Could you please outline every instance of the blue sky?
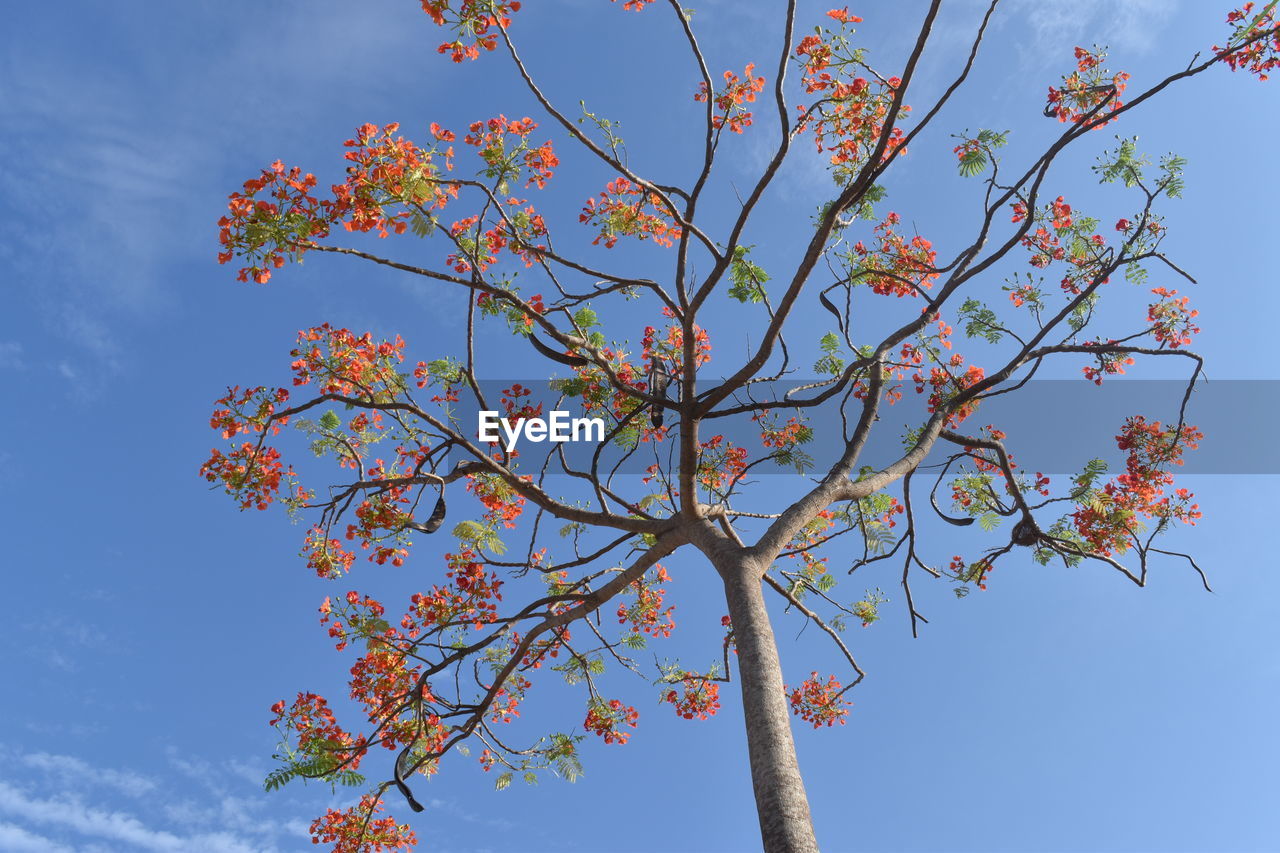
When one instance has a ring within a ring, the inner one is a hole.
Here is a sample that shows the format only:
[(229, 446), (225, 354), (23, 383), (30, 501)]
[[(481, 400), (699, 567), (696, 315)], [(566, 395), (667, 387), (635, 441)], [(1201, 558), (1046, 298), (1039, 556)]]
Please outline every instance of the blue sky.
[[(24, 4), (10, 11), (0, 42), (0, 255), (6, 310), (0, 313), (0, 373), (5, 389), (0, 489), (8, 546), (7, 633), (0, 673), (0, 850), (287, 851), (311, 849), (304, 826), (331, 801), (321, 785), (263, 793), (273, 741), (267, 706), (303, 688), (340, 694), (345, 663), (332, 652), (313, 609), (338, 588), (311, 578), (296, 555), (302, 530), (275, 513), (241, 514), (194, 476), (213, 441), (207, 414), (226, 384), (282, 383), (295, 331), (323, 322), (405, 336), (416, 361), (449, 341), (451, 298), (395, 276), (315, 257), (262, 288), (240, 284), (213, 260), (225, 194), (277, 157), (337, 181), (341, 142), (363, 121), (455, 126), (492, 114), (535, 115), (498, 60), (457, 68), (434, 53), (440, 36), (409, 0), (224, 2)], [(895, 599), (882, 622), (851, 637), (869, 675), (844, 728), (796, 734), (823, 849), (875, 851), (1063, 850), (1228, 851), (1277, 850), (1277, 581), (1271, 544), (1275, 475), (1191, 477), (1206, 519), (1175, 539), (1211, 571), (1216, 593), (1207, 595), (1183, 565), (1161, 567), (1143, 591), (1107, 572), (1005, 564), (985, 592), (957, 602), (943, 583), (915, 585), (931, 625), (913, 642), (890, 571), (868, 579)], [(627, 748), (589, 744), (585, 779), (493, 793), (491, 779), (462, 761), (418, 792), (429, 809), (412, 820), (429, 850), (748, 850), (758, 843), (739, 714), (731, 693), (711, 722), (680, 722), (638, 682), (627, 688), (643, 722)], [(1201, 280), (1191, 292), (1205, 328), (1197, 343), (1213, 379), (1280, 379), (1267, 346), (1280, 300), (1273, 263), (1277, 89), (1218, 70), (1144, 109), (1122, 132), (1190, 159), (1187, 199), (1166, 208), (1179, 263)], [(1025, 155), (1058, 128), (1039, 117), (1044, 88), (1066, 69), (1072, 45), (1106, 42), (1140, 87), (1223, 39), (1225, 6), (1204, 2), (1011, 0), (999, 18), (973, 88), (916, 147), (891, 187), (891, 203), (943, 248), (957, 245), (976, 189), (955, 177), (947, 132), (989, 126), (1014, 130), (1010, 156)], [(539, 3), (521, 22), (526, 55), (553, 93), (620, 116), (635, 166), (687, 176), (693, 78), (657, 7), (638, 17), (593, 0)], [(831, 184), (816, 162), (792, 167), (753, 236), (764, 264), (780, 264)], [(775, 4), (707, 2), (696, 9), (714, 70), (775, 61), (758, 50)], [(891, 68), (920, 4), (875, 0), (859, 8), (861, 37)], [(670, 587), (683, 622), (716, 624), (723, 609), (705, 567), (686, 557)], [(937, 63), (922, 69), (918, 100), (937, 90), (979, 6), (953, 3), (939, 26)], [(1087, 170), (1098, 147), (1065, 157), (1052, 185), (1112, 216), (1125, 199), (1095, 190)], [(724, 210), (768, 150), (764, 131), (733, 142), (714, 210)], [(833, 668), (834, 659), (798, 622), (778, 625), (788, 673)], [(399, 576), (361, 565), (349, 585), (407, 591), (438, 564), (424, 546)], [(529, 379), (511, 367), (515, 344), (496, 331), (484, 339), (487, 377)], [(567, 211), (611, 176), (565, 168)], [(1237, 415), (1266, 432), (1275, 402), (1264, 395)], [(932, 558), (943, 560), (967, 541), (933, 528)], [(582, 713), (556, 699), (533, 714)], [(804, 321), (825, 332), (818, 307)], [(604, 31), (604, 50), (583, 42)], [(809, 22), (826, 8), (804, 3)]]

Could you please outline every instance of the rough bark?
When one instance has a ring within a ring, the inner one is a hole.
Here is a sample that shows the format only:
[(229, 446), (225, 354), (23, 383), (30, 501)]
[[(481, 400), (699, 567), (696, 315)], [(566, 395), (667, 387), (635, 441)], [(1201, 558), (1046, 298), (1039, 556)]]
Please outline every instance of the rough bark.
[(719, 567), (725, 584), (727, 601), (737, 648), (738, 678), (741, 688), (752, 779), (764, 850), (768, 853), (811, 853), (818, 850), (807, 799), (795, 752), (776, 642), (762, 594), (761, 569), (748, 561), (739, 560)]

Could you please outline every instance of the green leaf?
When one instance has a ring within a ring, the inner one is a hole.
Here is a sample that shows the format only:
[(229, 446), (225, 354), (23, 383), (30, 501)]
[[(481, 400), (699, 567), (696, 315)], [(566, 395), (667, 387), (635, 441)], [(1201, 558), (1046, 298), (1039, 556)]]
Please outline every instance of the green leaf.
[(366, 780), (365, 776), (353, 770), (347, 769), (338, 772), (334, 777), (338, 783), (346, 787), (357, 787), (365, 784)]
[(822, 356), (815, 362), (814, 369), (816, 373), (830, 375), (838, 375), (844, 370), (845, 360), (838, 354), (841, 349), (841, 339), (833, 332), (828, 332), (818, 341)]
[(448, 356), (448, 358), (436, 359), (428, 362), (427, 367), (428, 376), (433, 380), (439, 380), (446, 384), (454, 384), (462, 378), (462, 365), (454, 359)]
[(270, 772), (264, 781), (264, 789), (269, 792), (277, 790), (297, 776), (297, 771), (291, 767), (285, 767)]
[(1165, 195), (1171, 198), (1181, 198), (1185, 187), (1183, 176), (1187, 162), (1186, 159), (1174, 154), (1169, 154), (1161, 159), (1160, 167), (1164, 175), (1162, 182)]
[(757, 303), (763, 301), (766, 294), (763, 286), (770, 278), (762, 268), (750, 260), (748, 256), (752, 247), (744, 246), (735, 246), (730, 265), (730, 274), (731, 286), (728, 292), (729, 296), (742, 303)]
[(319, 420), (319, 425), (326, 430), (331, 431), (337, 430), (341, 425), (341, 419), (335, 412), (328, 410), (323, 413)]
[(974, 298), (969, 298), (960, 306), (959, 315), (961, 321), (965, 323), (965, 333), (969, 338), (981, 337), (993, 343), (999, 342), (1004, 335), (998, 327), (998, 317), (992, 309)]
[(1009, 131), (999, 132), (987, 129), (982, 129), (977, 136), (978, 141), (993, 148), (999, 148), (1003, 147), (1007, 144), (1008, 140)]
[(986, 167), (988, 161), (985, 152), (979, 148), (965, 150), (961, 155), (959, 161), (959, 172), (962, 177), (972, 177), (981, 173)]
[(513, 777), (512, 773), (508, 771), (501, 774), (495, 780), (495, 790), (503, 790), (510, 786)]
[(506, 547), (497, 533), (491, 528), (474, 521), (466, 520), (458, 523), (453, 530), (453, 536), (465, 544), (487, 549), (498, 555), (505, 553)]
[(419, 237), (427, 237), (436, 229), (436, 222), (434, 218), (425, 216), (415, 211), (411, 213), (410, 220), (410, 229), (412, 233)]

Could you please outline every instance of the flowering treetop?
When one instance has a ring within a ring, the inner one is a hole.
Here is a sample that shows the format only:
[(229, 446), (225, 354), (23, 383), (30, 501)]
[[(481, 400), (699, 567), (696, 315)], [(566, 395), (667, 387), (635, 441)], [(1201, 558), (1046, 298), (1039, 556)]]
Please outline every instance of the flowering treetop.
[[(447, 551), (417, 569), (421, 588), (395, 609), (358, 590), (337, 591), (320, 603), (320, 621), (337, 648), (355, 653), (343, 707), (309, 691), (271, 707), (283, 743), (268, 788), (300, 776), (359, 786), (377, 746), (395, 754), (383, 778), (351, 808), (316, 819), (312, 839), (343, 851), (403, 849), (415, 834), (382, 812), (389, 790), (420, 811), (409, 781), (467, 749), (498, 786), (545, 771), (576, 778), (584, 737), (625, 744), (641, 713), (604, 678), (608, 668), (642, 671), (634, 652), (673, 634), (679, 553), (699, 552), (724, 581), (727, 602), (717, 647), (696, 664), (659, 664), (656, 698), (687, 720), (710, 718), (721, 706), (720, 687), (738, 670), (753, 756), (787, 754), (786, 710), (817, 728), (846, 722), (849, 689), (863, 678), (843, 631), (878, 620), (882, 592), (839, 593), (835, 559), (849, 572), (896, 559), (913, 632), (920, 618), (909, 583), (919, 572), (952, 580), (960, 594), (985, 587), (996, 564), (1022, 551), (1041, 563), (1101, 563), (1142, 586), (1154, 555), (1187, 559), (1153, 544), (1172, 524), (1194, 524), (1201, 512), (1172, 472), (1202, 437), (1185, 413), (1202, 361), (1190, 348), (1199, 329), (1185, 286), (1193, 280), (1167, 256), (1160, 204), (1181, 194), (1184, 161), (1171, 155), (1152, 164), (1128, 138), (1100, 156), (1096, 176), (1128, 192), (1119, 218), (1081, 211), (1049, 170), (1060, 152), (1184, 80), (1221, 64), (1265, 78), (1280, 56), (1274, 3), (1232, 11), (1228, 43), (1139, 92), (1099, 47), (1066, 51), (1064, 76), (1034, 108), (1061, 125), (1047, 149), (1010, 163), (1008, 132), (962, 132), (953, 148), (959, 173), (981, 184), (970, 239), (940, 247), (884, 204), (889, 173), (926, 135), (971, 71), (1000, 0), (990, 0), (952, 85), (926, 110), (905, 103), (941, 3), (931, 2), (916, 43), (898, 74), (872, 66), (848, 9), (831, 10), (808, 35), (796, 36), (794, 3), (784, 15), (777, 55), (715, 74), (678, 3), (672, 26), (691, 56), (693, 101), (704, 105), (702, 158), (691, 185), (676, 187), (631, 168), (615, 123), (587, 111), (575, 121), (544, 94), (516, 47), (522, 5), (514, 0), (421, 0), (424, 13), (447, 34), (437, 50), (458, 64), (499, 54), (538, 104), (540, 117), (483, 116), (464, 128), (363, 124), (344, 145), (344, 176), (327, 186), (304, 169), (277, 161), (232, 193), (220, 223), (221, 263), (237, 262), (239, 280), (265, 284), (288, 263), (319, 252), (388, 267), (467, 295), (454, 344), (411, 356), (407, 342), (325, 325), (300, 331), (284, 385), (228, 388), (210, 422), (224, 440), (200, 470), (245, 509), (281, 505), (310, 519), (301, 554), (318, 576), (342, 582), (360, 561), (404, 567), (415, 542), (447, 529)], [(1072, 358), (1095, 384), (1151, 357), (1187, 363), (1189, 384), (1174, 423), (1136, 414), (1117, 427), (1125, 470), (1110, 478), (1097, 459), (1063, 484), (1022, 468), (1007, 448), (1019, 438), (980, 418), (983, 400), (1015, 391), (1047, 361)], [(770, 276), (753, 256), (747, 227), (796, 142), (805, 138), (829, 167), (835, 185), (793, 267)], [(463, 401), (519, 421), (543, 416), (546, 392), (558, 408), (606, 420), (606, 440), (587, 462), (481, 441), (456, 414)], [(847, 677), (811, 671), (792, 686), (782, 681), (760, 584), (831, 639), (850, 668)], [(771, 157), (727, 223), (708, 223), (698, 210), (722, 147), (773, 122)], [(559, 376), (537, 389), (515, 382), (496, 393), (479, 380), (473, 342), (481, 323), (499, 323)], [(754, 777), (766, 847), (805, 850), (807, 811), (792, 759)], [(932, 453), (939, 464), (928, 503), (950, 525), (1012, 530), (975, 556), (930, 556), (920, 538), (912, 482)], [(548, 669), (584, 695), (583, 718), (530, 738), (520, 712)], [(545, 212), (567, 146), (604, 173), (581, 197), (577, 221), (555, 222)], [(783, 334), (802, 303), (828, 311), (833, 327), (817, 339), (811, 381), (779, 384), (797, 369)], [(919, 421), (891, 458), (870, 458), (868, 441), (882, 414), (905, 397), (920, 401)], [(750, 338), (713, 350), (709, 309), (729, 299), (754, 311)], [(1123, 279), (1149, 293), (1145, 315), (1110, 317), (1098, 304)], [(626, 244), (655, 254), (671, 271), (660, 280), (632, 274), (609, 253)], [(757, 475), (782, 468), (807, 475), (796, 495), (755, 488)], [(412, 264), (372, 251), (371, 236), (425, 243)], [(902, 315), (893, 327), (873, 330), (856, 308), (875, 299)], [(1008, 268), (1003, 298), (989, 304), (975, 285)], [(627, 0), (618, 14), (661, 13), (656, 0)], [(315, 478), (316, 460), (336, 462), (338, 483)], [(315, 459), (283, 446), (291, 426)], [(830, 542), (857, 542), (853, 559)]]

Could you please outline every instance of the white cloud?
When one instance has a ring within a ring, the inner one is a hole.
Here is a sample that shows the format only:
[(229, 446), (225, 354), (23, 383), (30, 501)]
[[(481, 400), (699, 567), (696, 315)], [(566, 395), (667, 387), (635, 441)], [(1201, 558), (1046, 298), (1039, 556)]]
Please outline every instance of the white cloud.
[(229, 772), (252, 785), (256, 788), (261, 786), (269, 771), (263, 762), (256, 760), (246, 761), (232, 758), (225, 761), (225, 767)]
[(46, 664), (52, 668), (68, 672), (74, 672), (77, 668), (74, 661), (56, 649), (48, 649), (39, 653), (43, 658)]
[(464, 808), (458, 803), (451, 799), (433, 798), (427, 802), (428, 807), (437, 812), (443, 813), (467, 823), (477, 823), (504, 830), (515, 828), (515, 824), (504, 818), (492, 818), (477, 814)]
[(183, 836), (165, 830), (151, 828), (129, 813), (88, 806), (76, 797), (68, 796), (46, 799), (31, 796), (9, 783), (0, 781), (0, 811), (32, 823), (69, 830), (94, 839), (130, 845), (136, 849), (166, 853), (197, 850), (213, 853), (264, 853), (261, 844), (247, 842), (225, 832)]
[(131, 771), (95, 768), (77, 757), (40, 752), (23, 755), (20, 761), (26, 766), (58, 776), (67, 783), (86, 784), (109, 787), (131, 796), (137, 797), (152, 792), (156, 787), (155, 782)]
[(32, 721), (24, 724), (24, 729), (32, 733), (48, 737), (64, 738), (68, 736), (79, 738), (88, 737), (99, 735), (105, 731), (105, 727), (98, 723), (79, 723), (65, 724), (37, 721)]
[(0, 341), (0, 369), (23, 370), (26, 366), (23, 354), (23, 347), (20, 342), (12, 341)]
[[(265, 117), (281, 127), (305, 126), (319, 108), (317, 98), (334, 86), (355, 86), (347, 70), (369, 56), (402, 54), (414, 46), (430, 23), (403, 27), (404, 11), (376, 17), (353, 12), (334, 0), (318, 11), (315, 3), (294, 1), (263, 12), (271, 23), (236, 30), (203, 62), (164, 62), (170, 69), (160, 86), (147, 69), (166, 56), (147, 35), (124, 47), (141, 58), (137, 64), (104, 65), (94, 58), (74, 55), (46, 40), (15, 41), (0, 63), (0, 72), (14, 83), (0, 89), (0, 124), (15, 131), (0, 137), (0, 159), (23, 163), (23, 169), (0, 172), (0, 194), (16, 212), (0, 246), (0, 261), (12, 277), (28, 283), (32, 305), (65, 354), (51, 369), (72, 382), (71, 396), (82, 402), (98, 399), (115, 379), (132, 368), (131, 350), (125, 343), (133, 326), (149, 323), (177, 310), (183, 296), (172, 271), (182, 264), (201, 263), (213, 269), (218, 201), (226, 195), (219, 172), (223, 160), (252, 146), (244, 123), (210, 120), (218, 109)], [(12, 368), (21, 351), (0, 342), (0, 368)], [(335, 93), (330, 106), (355, 112), (358, 99)], [(316, 44), (328, 45), (330, 61), (317, 65), (313, 60)], [(280, 92), (307, 92), (299, 97), (280, 97)], [(352, 117), (351, 126), (370, 117)]]
[(4, 781), (0, 781), (0, 811), (35, 824), (69, 830), (92, 839), (130, 845), (135, 849), (154, 850), (158, 853), (181, 853), (187, 850), (204, 850), (208, 853), (266, 853), (267, 849), (255, 841), (251, 843), (229, 833), (212, 833), (192, 835), (178, 835), (162, 829), (153, 829), (128, 813), (90, 806), (69, 795), (47, 799), (37, 798)]
[[(200, 851), (204, 853), (242, 853), (300, 849), (309, 835), (309, 822), (291, 813), (297, 802), (275, 794), (269, 814), (258, 776), (247, 761), (231, 759), (215, 764), (198, 758), (184, 759), (171, 749), (168, 760), (181, 776), (100, 767), (78, 756), (45, 752), (25, 752), (0, 744), (0, 765), (10, 777), (0, 782), (0, 851), (57, 850), (74, 849), (82, 853), (140, 851)], [(196, 790), (180, 784), (182, 775), (198, 783)], [(133, 805), (123, 807), (121, 796), (131, 798)], [(247, 794), (249, 783), (257, 792)]]
[(13, 853), (59, 853), (65, 850), (69, 853), (72, 849), (15, 825), (0, 821), (0, 849)]
[(278, 820), (255, 814), (264, 804), (260, 796), (246, 797), (237, 795), (234, 791), (247, 782), (259, 790), (266, 772), (257, 770), (247, 762), (231, 759), (216, 765), (199, 758), (186, 758), (171, 748), (167, 753), (170, 764), (181, 773), (204, 787), (213, 796), (202, 798), (198, 804), (189, 800), (166, 805), (166, 813), (175, 821), (198, 824), (202, 823), (231, 828), (249, 834), (273, 836), (307, 836), (309, 824), (296, 820)]
[(1028, 24), (1032, 34), (1032, 41), (1022, 46), (1024, 56), (1042, 58), (1047, 62), (1066, 46), (1098, 42), (1106, 44), (1114, 50), (1146, 52), (1154, 48), (1168, 21), (1177, 10), (1178, 0), (1014, 0), (1012, 10)]

